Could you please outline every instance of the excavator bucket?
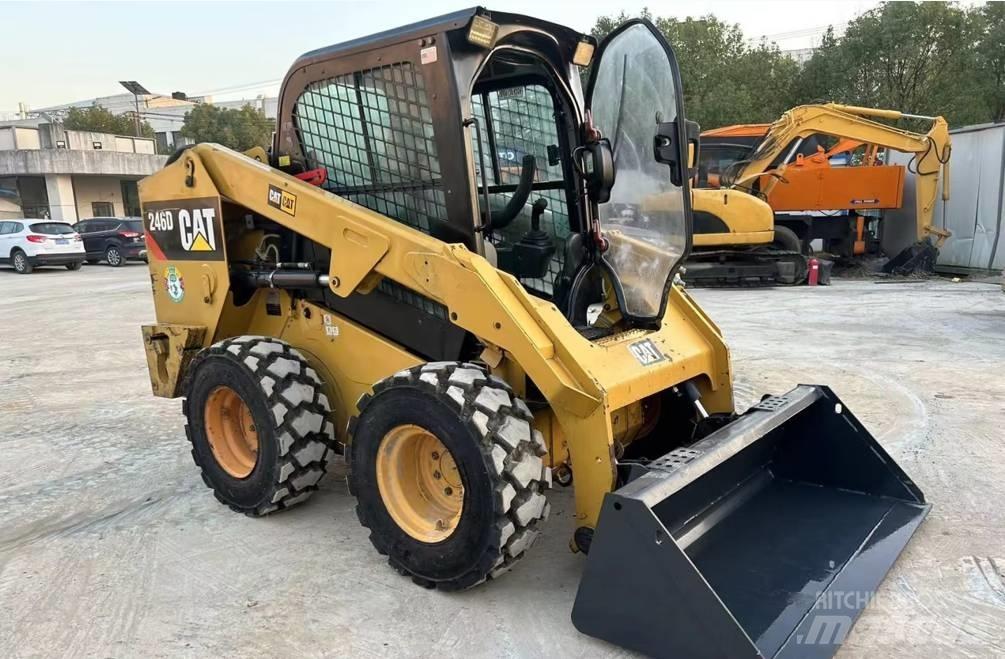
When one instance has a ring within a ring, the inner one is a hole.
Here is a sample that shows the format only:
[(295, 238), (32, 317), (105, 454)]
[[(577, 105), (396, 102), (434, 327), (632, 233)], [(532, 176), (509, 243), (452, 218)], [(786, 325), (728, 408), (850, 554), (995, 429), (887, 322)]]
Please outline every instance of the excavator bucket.
[(933, 273), (939, 254), (939, 250), (928, 238), (907, 247), (894, 257), (888, 260), (882, 267), (883, 273), (904, 276), (929, 274)]
[(606, 496), (590, 549), (571, 619), (581, 632), (657, 657), (831, 657), (931, 507), (918, 489), (828, 387), (801, 385), (782, 396), (768, 398), (731, 423), (685, 449), (676, 449), (644, 467), (636, 467), (627, 484)]

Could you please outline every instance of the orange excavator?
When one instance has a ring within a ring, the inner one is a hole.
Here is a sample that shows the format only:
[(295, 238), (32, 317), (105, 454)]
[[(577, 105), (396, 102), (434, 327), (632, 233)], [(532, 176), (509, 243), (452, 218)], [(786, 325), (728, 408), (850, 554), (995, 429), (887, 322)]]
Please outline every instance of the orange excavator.
[[(829, 103), (799, 106), (786, 112), (774, 123), (729, 126), (702, 132), (697, 188), (744, 191), (768, 202), (773, 212), (774, 248), (779, 251), (809, 253), (812, 242), (822, 242), (822, 251), (841, 258), (880, 254), (879, 237), (885, 211), (903, 208), (906, 172), (915, 174), (915, 242), (888, 261), (883, 269), (899, 274), (930, 270), (949, 232), (933, 224), (940, 174), (942, 178), (942, 199), (948, 199), (948, 165), (951, 149), (948, 126), (944, 118)], [(744, 250), (755, 248), (762, 262), (765, 257), (765, 245), (747, 245), (741, 236), (752, 231), (748, 217), (742, 232), (736, 229), (736, 213), (717, 213), (715, 204), (709, 204), (700, 218), (696, 213), (694, 244), (699, 248), (694, 257), (706, 267), (713, 259), (742, 274)], [(911, 131), (876, 121), (910, 119), (929, 122), (927, 133)], [(892, 150), (914, 155), (907, 165), (886, 163), (884, 155)], [(715, 259), (699, 251), (704, 247), (715, 252)], [(735, 234), (740, 240), (729, 240)]]

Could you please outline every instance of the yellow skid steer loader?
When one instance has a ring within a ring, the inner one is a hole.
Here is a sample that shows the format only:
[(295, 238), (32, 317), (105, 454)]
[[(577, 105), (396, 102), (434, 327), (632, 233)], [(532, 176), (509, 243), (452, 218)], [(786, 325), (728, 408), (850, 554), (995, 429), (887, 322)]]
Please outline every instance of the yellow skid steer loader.
[[(182, 150), (140, 186), (157, 322), (142, 328), (154, 394), (181, 398), (193, 457), (219, 501), (252, 517), (278, 512), (308, 499), (335, 454), (344, 453), (360, 522), (391, 566), (424, 586), (456, 591), (498, 577), (525, 556), (547, 520), (552, 483), (575, 486), (574, 549), (589, 555), (571, 618), (580, 631), (651, 655), (685, 657), (831, 655), (842, 638), (807, 632), (826, 615), (854, 620), (865, 602), (851, 597), (849, 610), (820, 607), (834, 590), (874, 592), (928, 510), (922, 494), (827, 387), (801, 386), (735, 415), (728, 350), (718, 328), (674, 279), (692, 244), (690, 171), (697, 152), (698, 126), (685, 120), (677, 63), (662, 35), (646, 20), (628, 22), (602, 41), (534, 18), (476, 8), (308, 53), (293, 63), (282, 88), (273, 147), (240, 153), (209, 143)], [(593, 76), (584, 95), (579, 69), (589, 66)]]

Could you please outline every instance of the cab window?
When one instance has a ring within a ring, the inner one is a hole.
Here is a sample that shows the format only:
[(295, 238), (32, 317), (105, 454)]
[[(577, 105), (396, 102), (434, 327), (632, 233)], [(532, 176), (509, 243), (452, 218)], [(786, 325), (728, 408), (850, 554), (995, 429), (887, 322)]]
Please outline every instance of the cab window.
[[(572, 232), (567, 200), (567, 184), (560, 156), (561, 151), (555, 101), (550, 91), (542, 85), (533, 83), (478, 91), (472, 97), (472, 113), (476, 119), (481, 139), (472, 131), (472, 149), (482, 217), (486, 219), (483, 184), (487, 181), (494, 227), (520, 187), (521, 179), (528, 164), (531, 172), (531, 191), (523, 207), (512, 220), (487, 235), (487, 240), (500, 250), (517, 243), (531, 230), (535, 203), (547, 205), (539, 215), (540, 229), (551, 241), (554, 251), (539, 277), (519, 277), (528, 289), (545, 296), (551, 296), (563, 268), (565, 242)], [(506, 270), (505, 263), (499, 262), (500, 268)]]
[(325, 189), (425, 233), (435, 233), (435, 227), (447, 219), (446, 200), (436, 147), (431, 110), (422, 71), (406, 61), (321, 80), (310, 84), (297, 100), (294, 117), (302, 146), (310, 167), (327, 168)]

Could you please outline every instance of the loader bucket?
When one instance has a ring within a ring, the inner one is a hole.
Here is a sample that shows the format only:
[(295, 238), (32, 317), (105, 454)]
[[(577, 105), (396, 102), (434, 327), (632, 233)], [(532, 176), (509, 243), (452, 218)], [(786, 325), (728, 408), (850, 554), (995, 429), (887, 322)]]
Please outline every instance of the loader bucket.
[(656, 657), (829, 657), (833, 655), (930, 508), (920, 491), (827, 387), (801, 385), (782, 396), (768, 398), (731, 423), (686, 449), (677, 449), (637, 470), (632, 480), (605, 498), (572, 614), (573, 623), (582, 632)]

